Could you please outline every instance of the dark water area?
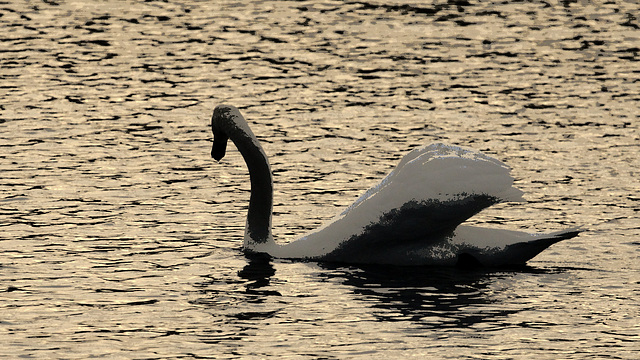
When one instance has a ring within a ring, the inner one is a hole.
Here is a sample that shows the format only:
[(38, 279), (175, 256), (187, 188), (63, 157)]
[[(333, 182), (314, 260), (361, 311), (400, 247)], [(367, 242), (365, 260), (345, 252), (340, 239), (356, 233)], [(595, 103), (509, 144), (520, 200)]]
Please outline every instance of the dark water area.
[[(343, 1), (41, 1), (0, 1), (0, 358), (253, 359), (269, 357), (311, 359), (385, 358), (478, 359), (636, 359), (640, 347), (640, 264), (639, 179), (640, 115), (640, 25), (636, 1), (491, 2)], [(518, 230), (552, 231), (579, 225), (588, 229), (579, 237), (556, 244), (530, 261), (525, 269), (472, 271), (415, 267), (363, 267), (246, 257), (241, 250), (249, 187), (247, 171), (235, 147), (220, 164), (210, 159), (210, 118), (213, 107), (224, 102), (241, 108), (270, 157), (275, 179), (274, 235), (278, 242), (290, 242), (328, 219), (387, 174), (412, 147), (439, 141), (484, 151), (509, 165), (528, 202), (501, 204), (470, 219), (471, 223)]]

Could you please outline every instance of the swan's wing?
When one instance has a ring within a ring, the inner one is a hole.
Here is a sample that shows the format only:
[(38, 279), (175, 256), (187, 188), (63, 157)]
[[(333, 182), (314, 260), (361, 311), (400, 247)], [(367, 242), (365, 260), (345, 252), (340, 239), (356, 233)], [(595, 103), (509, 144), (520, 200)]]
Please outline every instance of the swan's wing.
[(293, 258), (298, 251), (309, 257), (323, 256), (336, 251), (351, 253), (366, 251), (380, 251), (388, 247), (410, 242), (421, 242), (423, 247), (432, 242), (440, 241), (460, 223), (488, 206), (503, 201), (521, 201), (521, 191), (512, 187), (513, 181), (506, 166), (497, 160), (474, 151), (450, 145), (432, 144), (414, 150), (405, 156), (394, 170), (376, 186), (370, 189), (353, 204), (329, 223), (288, 246)]
[[(420, 263), (424, 254), (415, 250), (425, 250), (429, 251), (435, 246), (442, 244), (454, 236), (454, 232), (462, 222), (487, 207), (501, 200), (491, 196), (474, 194), (446, 201), (435, 200), (418, 202), (414, 201), (409, 202), (398, 208), (385, 213), (375, 222), (370, 223), (358, 233), (354, 233), (351, 237), (338, 244), (335, 249), (322, 258), (326, 260), (357, 262), (369, 262), (375, 258), (375, 262), (392, 264), (396, 262), (396, 256), (400, 264), (411, 264), (415, 261)], [(429, 254), (429, 258), (435, 257)]]
[(489, 194), (506, 201), (522, 201), (522, 191), (512, 187), (513, 179), (509, 174), (510, 168), (498, 160), (476, 151), (456, 146), (439, 143), (435, 143), (417, 148), (404, 156), (394, 170), (378, 184), (367, 191), (341, 214), (344, 215), (389, 187), (400, 202), (413, 198), (425, 200), (439, 199), (444, 200), (456, 194), (467, 194), (476, 193)]
[[(406, 155), (392, 172), (377, 185), (370, 189), (338, 217), (345, 227), (353, 231), (358, 223), (361, 229), (369, 228), (378, 231), (389, 227), (389, 235), (407, 233), (406, 239), (413, 239), (451, 230), (456, 226), (483, 209), (497, 203), (505, 201), (522, 201), (522, 192), (513, 187), (513, 179), (509, 173), (510, 169), (499, 161), (476, 151), (439, 143), (418, 148)], [(401, 240), (404, 236), (395, 236), (396, 240)]]

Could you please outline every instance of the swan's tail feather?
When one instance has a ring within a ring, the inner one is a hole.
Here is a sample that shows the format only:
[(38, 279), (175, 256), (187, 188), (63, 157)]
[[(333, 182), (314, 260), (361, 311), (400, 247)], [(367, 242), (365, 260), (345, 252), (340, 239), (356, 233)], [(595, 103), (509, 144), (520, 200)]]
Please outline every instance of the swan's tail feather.
[(540, 234), (530, 241), (517, 243), (507, 246), (505, 253), (509, 255), (503, 258), (507, 261), (503, 264), (497, 264), (501, 266), (523, 265), (528, 261), (550, 246), (563, 240), (570, 239), (577, 236), (582, 230), (581, 228), (572, 228), (564, 230), (545, 234)]
[(541, 234), (543, 235), (545, 239), (554, 240), (557, 242), (564, 240), (570, 239), (575, 237), (585, 230), (584, 228), (580, 227), (575, 227), (573, 228), (567, 229), (559, 231), (546, 234)]

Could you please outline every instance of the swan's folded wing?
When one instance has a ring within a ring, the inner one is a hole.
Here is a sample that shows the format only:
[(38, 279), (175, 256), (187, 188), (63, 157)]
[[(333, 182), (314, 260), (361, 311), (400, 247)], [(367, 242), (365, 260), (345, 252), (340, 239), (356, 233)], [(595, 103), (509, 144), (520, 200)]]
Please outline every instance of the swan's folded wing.
[(346, 210), (319, 229), (300, 239), (298, 246), (309, 250), (310, 246), (315, 249), (309, 257), (322, 256), (334, 252), (354, 253), (358, 251), (383, 251), (387, 248), (410, 242), (425, 246), (443, 239), (458, 225), (481, 210), (498, 202), (521, 200), (521, 191), (512, 187), (513, 179), (509, 174), (509, 168), (497, 160), (476, 152), (453, 146), (434, 144), (417, 149), (408, 154), (392, 172), (376, 186), (370, 189)]
[[(522, 191), (513, 187), (513, 179), (509, 174), (510, 168), (498, 160), (476, 151), (456, 146), (436, 143), (414, 149), (403, 157), (394, 170), (378, 184), (367, 191), (341, 214), (345, 215), (365, 203), (384, 201), (387, 207), (397, 207), (413, 199), (418, 200), (440, 200), (445, 201), (458, 194), (487, 194), (505, 201), (522, 201)], [(373, 206), (367, 203), (366, 207), (372, 208), (381, 207), (380, 203)], [(389, 199), (381, 199), (385, 195)]]
[(336, 219), (344, 223), (344, 228), (351, 227), (352, 231), (369, 227), (383, 228), (388, 227), (397, 231), (404, 225), (416, 238), (425, 233), (438, 233), (456, 226), (483, 209), (497, 203), (505, 201), (522, 201), (522, 192), (515, 188), (507, 166), (497, 160), (477, 152), (449, 145), (434, 144), (413, 150), (403, 158), (397, 168), (378, 184), (370, 189)]
[(442, 201), (438, 200), (418, 201), (411, 201), (398, 208), (383, 214), (377, 222), (373, 222), (364, 228), (362, 233), (354, 236), (363, 236), (372, 239), (379, 238), (394, 242), (419, 242), (432, 237), (450, 233), (460, 224), (483, 209), (501, 201), (500, 199), (487, 195), (474, 194), (465, 196), (458, 196), (453, 199)]
[(328, 256), (346, 260), (360, 257), (371, 258), (384, 253), (384, 249), (403, 248), (425, 248), (441, 242), (452, 234), (459, 224), (483, 209), (501, 200), (487, 195), (460, 196), (455, 199), (444, 201), (435, 200), (419, 202), (415, 201), (409, 202), (398, 208), (385, 213), (376, 221), (369, 224), (340, 243)]

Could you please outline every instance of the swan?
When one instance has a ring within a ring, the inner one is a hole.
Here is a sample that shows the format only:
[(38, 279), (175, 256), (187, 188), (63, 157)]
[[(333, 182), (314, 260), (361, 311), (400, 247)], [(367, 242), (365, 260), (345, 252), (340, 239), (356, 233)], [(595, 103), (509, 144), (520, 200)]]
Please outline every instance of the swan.
[(556, 242), (577, 236), (581, 229), (576, 228), (550, 233), (534, 233), (460, 225), (465, 220), (485, 208), (497, 203), (509, 201), (523, 201), (521, 191), (515, 188), (507, 166), (494, 158), (466, 148), (438, 143), (416, 148), (403, 157), (395, 169), (378, 184), (367, 191), (351, 205), (327, 223), (297, 240), (285, 245), (276, 244), (271, 234), (273, 196), (273, 179), (267, 155), (238, 109), (228, 105), (219, 105), (214, 109), (211, 121), (213, 140), (211, 156), (219, 162), (225, 155), (228, 139), (233, 142), (243, 157), (249, 170), (251, 191), (244, 235), (244, 250), (248, 253), (262, 253), (278, 258), (362, 264), (457, 266), (484, 266), (488, 267), (522, 265), (542, 251)]

